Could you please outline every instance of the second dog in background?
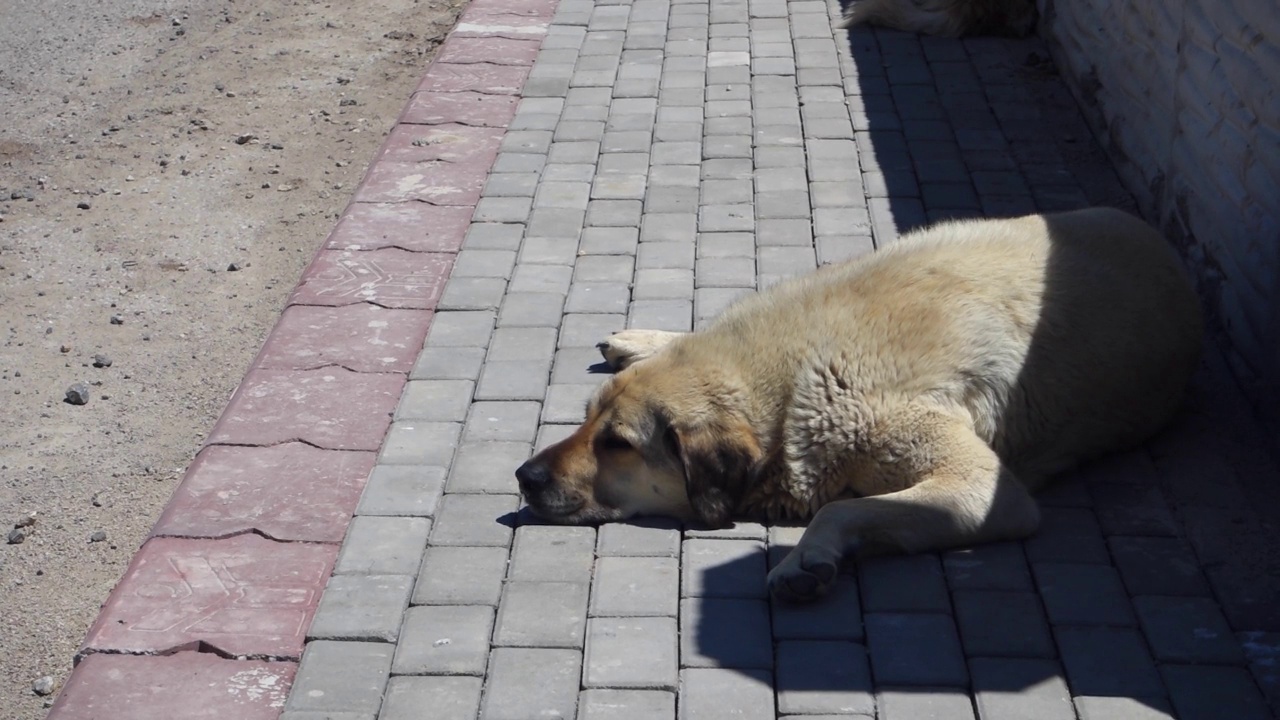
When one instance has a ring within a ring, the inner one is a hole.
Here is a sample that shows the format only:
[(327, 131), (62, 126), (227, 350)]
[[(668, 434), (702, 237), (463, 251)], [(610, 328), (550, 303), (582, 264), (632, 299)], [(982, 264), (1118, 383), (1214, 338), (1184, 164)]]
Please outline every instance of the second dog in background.
[(967, 35), (996, 35), (1024, 37), (1034, 30), (1038, 14), (1033, 0), (854, 0), (846, 11), (841, 27), (848, 28), (862, 24), (876, 25), (905, 31), (945, 37), (957, 37)]

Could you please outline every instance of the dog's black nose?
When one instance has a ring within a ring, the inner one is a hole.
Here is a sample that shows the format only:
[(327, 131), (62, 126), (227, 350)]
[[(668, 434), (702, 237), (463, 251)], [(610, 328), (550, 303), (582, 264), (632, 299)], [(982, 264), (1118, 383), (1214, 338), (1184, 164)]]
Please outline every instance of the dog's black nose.
[(523, 492), (530, 492), (541, 490), (551, 482), (551, 472), (545, 464), (529, 460), (523, 464), (514, 473)]

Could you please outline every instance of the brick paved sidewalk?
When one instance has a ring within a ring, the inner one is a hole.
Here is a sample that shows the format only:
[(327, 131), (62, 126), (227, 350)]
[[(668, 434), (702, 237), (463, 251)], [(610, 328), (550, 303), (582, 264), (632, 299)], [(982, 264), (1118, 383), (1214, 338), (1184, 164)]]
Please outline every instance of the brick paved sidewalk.
[(1043, 497), (1045, 528), (1029, 542), (861, 563), (822, 604), (799, 608), (775, 605), (764, 595), (764, 573), (798, 538), (800, 529), (743, 524), (715, 533), (659, 522), (580, 528), (542, 526), (521, 510), (512, 470), (536, 449), (569, 433), (600, 376), (595, 342), (624, 326), (684, 330), (700, 326), (735, 298), (784, 277), (885, 246), (910, 226), (951, 216), (1016, 214), (1101, 203), (1132, 206), (1037, 41), (941, 40), (881, 31), (833, 32), (836, 5), (819, 0), (474, 0), (454, 30), (157, 527), (106, 606), (51, 717), (506, 720), (825, 717), (987, 719), (1269, 718), (1280, 703), (1280, 613), (1270, 537), (1254, 513), (1275, 471), (1211, 361), (1184, 422), (1148, 447), (1080, 472)]

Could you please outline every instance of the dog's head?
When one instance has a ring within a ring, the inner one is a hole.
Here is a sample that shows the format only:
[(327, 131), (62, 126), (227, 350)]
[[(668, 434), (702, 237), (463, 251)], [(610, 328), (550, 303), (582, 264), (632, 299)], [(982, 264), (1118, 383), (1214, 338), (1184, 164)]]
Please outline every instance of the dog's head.
[(576, 524), (618, 520), (637, 515), (660, 515), (699, 521), (716, 528), (727, 524), (762, 454), (759, 443), (742, 410), (741, 393), (720, 378), (695, 377), (676, 358), (656, 357), (632, 366), (604, 382), (588, 403), (585, 422), (568, 438), (541, 451), (515, 471), (522, 492), (533, 512), (552, 522)]

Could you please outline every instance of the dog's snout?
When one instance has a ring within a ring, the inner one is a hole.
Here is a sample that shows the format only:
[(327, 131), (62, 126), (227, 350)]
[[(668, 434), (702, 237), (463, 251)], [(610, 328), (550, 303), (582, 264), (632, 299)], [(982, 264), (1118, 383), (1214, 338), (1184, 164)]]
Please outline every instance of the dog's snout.
[(531, 492), (543, 489), (551, 482), (551, 473), (548, 465), (529, 459), (516, 470), (515, 474), (522, 491)]

